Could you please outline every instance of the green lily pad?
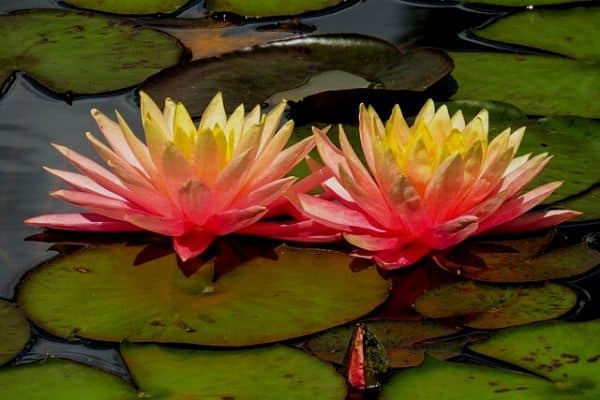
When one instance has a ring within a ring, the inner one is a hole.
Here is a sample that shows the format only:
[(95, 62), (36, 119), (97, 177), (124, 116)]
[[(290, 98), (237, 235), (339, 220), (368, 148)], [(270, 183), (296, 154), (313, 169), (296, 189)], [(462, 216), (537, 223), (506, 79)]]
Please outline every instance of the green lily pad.
[(139, 398), (136, 390), (121, 378), (75, 362), (61, 359), (48, 359), (43, 361), (27, 364), (23, 364), (15, 367), (0, 369), (0, 395), (1, 399), (22, 400), (45, 400), (49, 399), (72, 400), (134, 400)]
[(502, 18), (483, 28), (475, 31), (476, 35), (485, 39), (521, 45), (549, 51), (577, 59), (592, 62), (600, 62), (600, 37), (597, 33), (597, 24), (600, 19), (600, 8), (588, 7), (578, 7), (566, 10), (535, 10), (515, 14)]
[[(417, 366), (423, 362), (427, 346), (421, 346), (417, 344), (423, 341), (453, 334), (457, 332), (462, 328), (446, 325), (432, 321), (365, 321), (368, 326), (381, 342), (386, 350), (391, 368), (401, 368)], [(325, 332), (308, 340), (305, 345), (310, 352), (319, 358), (339, 365), (343, 365), (346, 348), (351, 338), (354, 328), (353, 326), (343, 326)], [(441, 354), (438, 350), (437, 354)]]
[[(161, 32), (140, 26), (126, 20), (86, 13), (46, 9), (48, 10), (29, 10), (0, 16), (0, 35), (3, 39), (3, 44), (0, 48), (0, 79), (6, 79), (9, 74), (15, 71), (22, 71), (41, 84), (58, 93), (73, 92), (83, 94), (91, 94), (117, 90), (135, 85), (162, 69), (177, 63), (183, 54), (183, 50), (176, 40)], [(82, 64), (73, 60), (86, 60)]]
[[(593, 377), (594, 388), (600, 395), (600, 385), (597, 379), (600, 368), (600, 345), (596, 339), (600, 334), (600, 320), (580, 323), (566, 323), (557, 321), (513, 330), (506, 330), (486, 341), (470, 346), (474, 351), (509, 363), (534, 372), (557, 383), (558, 388), (567, 389), (585, 389), (584, 384), (588, 379), (580, 379), (587, 376)], [(581, 384), (581, 388), (576, 388), (577, 384)]]
[(600, 185), (598, 185), (593, 188), (580, 195), (560, 201), (554, 204), (556, 207), (581, 211), (585, 214), (576, 219), (600, 219)]
[(571, 3), (580, 3), (587, 0), (465, 0), (461, 2), (467, 3), (471, 3), (492, 5), (508, 7), (525, 7), (531, 5), (535, 6), (544, 5), (564, 4)]
[(459, 88), (453, 99), (481, 99), (505, 102), (515, 105), (528, 114), (539, 115), (575, 115), (593, 118), (600, 118), (600, 74), (597, 73), (599, 65), (563, 58), (516, 54), (481, 52), (452, 52), (451, 55), (455, 63), (454, 77), (457, 81)]
[(173, 13), (185, 5), (190, 0), (65, 0), (65, 3), (79, 8), (105, 12), (116, 14), (136, 15), (151, 14), (169, 14)]
[(219, 399), (275, 399), (306, 400), (310, 399), (343, 400), (346, 395), (346, 386), (344, 380), (333, 367), (314, 358), (298, 350), (279, 345), (270, 347), (238, 350), (200, 350), (178, 349), (149, 345), (136, 345), (126, 344), (121, 346), (121, 352), (136, 382), (146, 396), (155, 399)]
[(294, 15), (320, 10), (338, 5), (344, 2), (344, 0), (265, 0), (259, 1), (237, 0), (207, 0), (207, 7), (210, 11), (217, 12), (229, 12), (248, 17), (264, 17)]
[(593, 249), (584, 241), (574, 244), (563, 245), (557, 248), (549, 249), (545, 248), (553, 241), (553, 235), (507, 240), (497, 240), (481, 239), (466, 242), (448, 251), (435, 256), (436, 261), (446, 270), (459, 273), (466, 278), (479, 281), (496, 282), (530, 282), (566, 278), (583, 274), (600, 264), (600, 252)]
[(496, 329), (560, 317), (573, 308), (577, 301), (577, 296), (574, 291), (567, 287), (551, 283), (537, 287), (497, 287), (479, 284), (472, 281), (463, 281), (433, 289), (418, 297), (415, 301), (415, 309), (424, 316), (429, 318), (468, 317), (467, 326), (480, 329)]
[(0, 300), (0, 319), (1, 323), (0, 336), (0, 365), (1, 365), (11, 360), (21, 352), (29, 340), (30, 336), (30, 327), (24, 317), (16, 307), (5, 301)]
[(134, 261), (142, 246), (106, 245), (79, 251), (44, 264), (27, 275), (19, 293), (19, 302), (30, 319), (45, 330), (59, 337), (77, 336), (106, 341), (187, 343), (220, 346), (241, 346), (279, 341), (309, 334), (351, 321), (369, 312), (386, 299), (389, 287), (373, 267), (354, 273), (349, 267), (352, 257), (333, 251), (279, 247), (274, 255), (276, 259), (255, 258), (222, 275), (212, 286), (208, 286), (202, 269), (187, 279), (181, 274), (174, 253), (134, 267)]
[(505, 330), (488, 341), (471, 347), (475, 351), (528, 369), (549, 379), (544, 379), (538, 376), (482, 366), (438, 361), (430, 358), (421, 367), (400, 372), (393, 377), (384, 388), (380, 398), (384, 400), (398, 400), (408, 398), (419, 400), (437, 399), (442, 400), (461, 400), (467, 398), (482, 400), (494, 400), (498, 399), (517, 400), (542, 399), (546, 400), (565, 399), (592, 400), (600, 397), (600, 386), (597, 378), (600, 371), (600, 343), (589, 338), (596, 338), (600, 333), (600, 319), (591, 322), (578, 323), (556, 322)]
[[(251, 107), (280, 92), (303, 86), (311, 77), (329, 71), (343, 71), (357, 76), (376, 84), (380, 90), (393, 91), (408, 90), (423, 91), (450, 73), (452, 69), (452, 60), (442, 50), (426, 49), (416, 49), (403, 53), (394, 46), (381, 40), (359, 35), (321, 35), (279, 41), (209, 59), (199, 60), (180, 66), (172, 67), (148, 79), (140, 88), (154, 98), (175, 97), (189, 106), (190, 113), (198, 117), (216, 92), (222, 90), (226, 106), (231, 110), (241, 103)], [(357, 87), (364, 86), (361, 80)], [(324, 91), (328, 86), (321, 84)]]

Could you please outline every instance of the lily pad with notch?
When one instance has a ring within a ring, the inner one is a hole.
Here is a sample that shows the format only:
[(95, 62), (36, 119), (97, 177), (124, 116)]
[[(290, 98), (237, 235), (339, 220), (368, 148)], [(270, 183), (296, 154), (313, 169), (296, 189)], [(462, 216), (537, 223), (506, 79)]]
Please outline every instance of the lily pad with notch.
[[(455, 350), (443, 353), (439, 342), (435, 342), (435, 338), (455, 334), (463, 328), (434, 321), (392, 321), (378, 320), (376, 321), (365, 321), (365, 323), (380, 341), (385, 349), (391, 368), (404, 368), (417, 366), (422, 363), (429, 346), (435, 348), (434, 353), (439, 355), (444, 359), (456, 355)], [(345, 351), (354, 330), (354, 326), (344, 326), (329, 330), (310, 339), (305, 343), (305, 347), (314, 355), (319, 358), (339, 365), (343, 364)], [(465, 341), (461, 341), (460, 348), (464, 345)], [(425, 340), (428, 344), (421, 344)], [(450, 342), (443, 341), (446, 345)]]
[(119, 342), (125, 340), (133, 342), (180, 343), (235, 347), (274, 342), (306, 335), (354, 320), (368, 313), (387, 298), (390, 284), (380, 277), (373, 266), (356, 272), (349, 269), (353, 257), (332, 251), (281, 246), (275, 250), (276, 259), (254, 258), (225, 273), (212, 283), (209, 277), (212, 260), (187, 279), (180, 271), (174, 254), (159, 257), (137, 266), (133, 265), (143, 246), (105, 245), (74, 252), (70, 255), (56, 258), (42, 265), (27, 275), (20, 289), (18, 301), (29, 318), (46, 331), (62, 338), (75, 336), (104, 341)]
[(415, 300), (415, 309), (427, 318), (467, 317), (466, 326), (479, 329), (497, 329), (560, 317), (572, 309), (577, 304), (577, 295), (573, 290), (565, 286), (551, 283), (541, 286), (525, 287), (493, 286), (476, 283), (472, 281), (463, 281), (430, 290)]
[(477, 365), (449, 362), (441, 362), (431, 358), (427, 359), (422, 367), (396, 373), (384, 388), (381, 396), (382, 400), (397, 400), (409, 397), (415, 400), (459, 400), (467, 398), (482, 400), (493, 400), (497, 399), (516, 400), (541, 399), (548, 400), (570, 399), (589, 400), (597, 399), (600, 395), (600, 386), (597, 379), (600, 369), (600, 343), (590, 339), (600, 336), (600, 319), (588, 322), (572, 323), (559, 321), (505, 330), (485, 342), (476, 344), (471, 347), (473, 351), (525, 369), (533, 374)]
[[(249, 107), (260, 104), (277, 93), (302, 86), (314, 76), (329, 71), (343, 71), (377, 84), (379, 89), (371, 91), (393, 99), (394, 92), (413, 91), (420, 93), (433, 86), (452, 71), (453, 64), (449, 56), (441, 50), (431, 49), (414, 49), (403, 53), (396, 47), (384, 41), (360, 35), (317, 35), (278, 41), (209, 59), (195, 61), (182, 66), (172, 67), (148, 79), (140, 88), (159, 101), (168, 96), (187, 104), (191, 114), (198, 117), (216, 91), (222, 91), (225, 103), (231, 112), (240, 102)], [(336, 92), (341, 99), (350, 87)]]
[(0, 365), (4, 364), (16, 357), (24, 349), (30, 338), (30, 328), (28, 323), (18, 308), (5, 301), (0, 300), (0, 318), (2, 329), (0, 329)]
[[(0, 16), (0, 35), (3, 39), (3, 45), (0, 49), (0, 79), (5, 80), (15, 71), (21, 71), (47, 88), (57, 93), (97, 94), (130, 87), (139, 83), (151, 75), (178, 62), (184, 56), (184, 50), (177, 40), (163, 33), (150, 28), (140, 26), (130, 21), (95, 14), (52, 9), (20, 11)], [(87, 60), (82, 64), (72, 60)]]
[(600, 59), (600, 38), (597, 32), (597, 22), (600, 18), (600, 7), (576, 7), (568, 9), (562, 9), (530, 10), (510, 15), (499, 19), (494, 22), (474, 31), (475, 35), (488, 40), (525, 46), (558, 54), (583, 61), (598, 63)]
[(116, 14), (135, 15), (168, 14), (172, 14), (187, 4), (190, 0), (63, 0), (68, 4), (79, 8), (110, 13)]
[(434, 256), (435, 261), (443, 268), (454, 273), (459, 273), (466, 278), (478, 281), (493, 282), (530, 282), (569, 278), (580, 275), (594, 268), (600, 264), (600, 252), (590, 247), (586, 240), (575, 243), (557, 243), (553, 234), (516, 239), (496, 240), (482, 238), (468, 241), (460, 245)]
[(249, 349), (229, 350), (197, 350), (170, 348), (153, 345), (145, 345), (123, 344), (120, 349), (124, 359), (135, 381), (146, 396), (159, 399), (265, 399), (308, 399), (343, 400), (346, 395), (346, 386), (343, 378), (331, 366), (298, 350), (280, 345)]

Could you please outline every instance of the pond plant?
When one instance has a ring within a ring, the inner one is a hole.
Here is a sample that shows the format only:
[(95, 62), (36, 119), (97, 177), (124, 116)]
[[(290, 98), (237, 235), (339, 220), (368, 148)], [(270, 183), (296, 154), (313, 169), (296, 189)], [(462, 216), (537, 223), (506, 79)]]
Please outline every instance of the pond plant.
[[(216, 400), (393, 399), (600, 399), (600, 311), (600, 221), (599, 31), (593, 26), (600, 9), (594, 2), (565, 0), (406, 1), (402, 0), (186, 1), (49, 0), (45, 9), (24, 10), (19, 1), (0, 4), (0, 31), (6, 39), (0, 51), (0, 199), (7, 212), (0, 214), (0, 399), (211, 399)], [(87, 155), (83, 140), (87, 138), (96, 154)], [(113, 119), (102, 112), (117, 109)], [(55, 191), (56, 177), (65, 188)]]

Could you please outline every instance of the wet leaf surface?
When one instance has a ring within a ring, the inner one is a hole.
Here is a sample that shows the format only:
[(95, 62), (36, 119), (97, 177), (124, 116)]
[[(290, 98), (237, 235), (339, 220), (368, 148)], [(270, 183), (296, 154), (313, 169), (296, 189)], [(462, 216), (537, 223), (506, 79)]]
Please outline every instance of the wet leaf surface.
[(57, 93), (74, 92), (80, 94), (91, 94), (117, 90), (132, 86), (162, 69), (177, 63), (183, 55), (183, 50), (176, 40), (162, 33), (149, 28), (140, 27), (129, 21), (92, 14), (58, 10), (29, 10), (0, 16), (0, 33), (4, 43), (0, 50), (0, 79), (4, 79), (14, 71), (22, 71), (39, 83)]
[(573, 277), (585, 273), (600, 264), (600, 253), (589, 246), (585, 240), (575, 244), (567, 243), (549, 247), (554, 239), (553, 235), (526, 238), (499, 240), (480, 239), (466, 242), (444, 253), (436, 255), (436, 260), (442, 268), (455, 273), (459, 273), (466, 278), (480, 281), (497, 282), (530, 282)]
[(525, 7), (531, 5), (551, 5), (558, 4), (579, 3), (587, 1), (585, 0), (464, 0), (460, 2), (467, 3), (483, 4), (492, 5), (510, 7)]
[(600, 9), (596, 7), (578, 7), (565, 10), (530, 10), (502, 18), (493, 23), (475, 31), (476, 35), (485, 39), (514, 44), (531, 47), (556, 53), (573, 58), (590, 62), (600, 62), (600, 37), (597, 33), (597, 24), (600, 19)]
[(514, 372), (508, 370), (458, 363), (442, 362), (429, 358), (422, 367), (400, 372), (393, 377), (384, 388), (381, 396), (383, 400), (403, 399), (409, 397), (416, 400), (456, 400), (468, 398), (484, 400), (506, 399), (511, 400), (538, 399), (552, 400), (557, 399), (577, 399), (592, 400), (600, 397), (600, 389), (597, 379), (600, 368), (600, 343), (589, 339), (600, 335), (600, 320), (580, 323), (553, 322), (506, 330), (486, 341), (472, 346), (473, 350), (484, 355), (520, 366), (550, 379), (546, 380), (538, 376)]
[(597, 65), (558, 57), (484, 52), (451, 52), (455, 65), (453, 75), (459, 86), (454, 99), (482, 99), (499, 101), (514, 104), (528, 114), (535, 115), (574, 115), (600, 119), (600, 77)]
[(570, 288), (552, 283), (533, 287), (498, 287), (479, 284), (472, 281), (464, 281), (430, 290), (415, 300), (415, 309), (425, 317), (432, 318), (467, 317), (466, 325), (473, 328), (484, 329), (496, 329), (556, 318), (562, 316), (574, 307), (577, 301), (577, 295)]
[(23, 350), (30, 338), (30, 328), (25, 318), (17, 308), (6, 301), (0, 300), (0, 365), (4, 364), (11, 360), (15, 357)]
[(26, 364), (15, 367), (0, 369), (0, 397), (4, 399), (19, 400), (45, 400), (49, 399), (76, 400), (82, 399), (91, 400), (133, 400), (138, 398), (138, 394), (135, 389), (121, 378), (75, 362), (61, 359), (49, 359), (44, 361)]
[(222, 91), (226, 107), (230, 111), (240, 103), (250, 107), (263, 102), (274, 94), (302, 86), (312, 77), (327, 71), (338, 70), (353, 74), (380, 85), (382, 94), (393, 95), (394, 91), (410, 90), (421, 91), (431, 86), (450, 73), (452, 69), (452, 61), (442, 50), (418, 49), (403, 53), (387, 42), (358, 35), (322, 35), (281, 41), (205, 60), (198, 60), (185, 65), (170, 68), (150, 78), (142, 85), (142, 89), (158, 100), (169, 96), (186, 104), (191, 114), (198, 116), (208, 103), (215, 92)]
[(237, 350), (198, 350), (167, 348), (154, 345), (136, 345), (126, 344), (121, 346), (121, 352), (134, 379), (146, 396), (158, 399), (268, 399), (308, 400), (312, 399), (341, 400), (345, 398), (346, 386), (342, 377), (330, 366), (296, 349), (288, 348), (280, 345), (260, 348)]
[[(461, 330), (462, 328), (431, 321), (381, 321), (366, 321), (365, 323), (382, 343), (386, 351), (391, 367), (396, 368), (402, 368), (418, 366), (422, 363), (429, 346), (436, 348), (436, 342), (432, 341), (427, 345), (418, 343), (428, 340), (453, 334)], [(343, 327), (335, 328), (308, 340), (305, 345), (310, 352), (321, 359), (342, 365), (346, 348), (351, 338), (355, 326), (345, 326)], [(454, 351), (442, 352), (438, 346), (436, 355), (445, 356), (454, 356)], [(465, 342), (461, 342), (461, 348)]]
[(65, 0), (65, 3), (79, 8), (99, 11), (117, 14), (133, 14), (137, 15), (146, 14), (168, 14), (173, 13), (185, 5), (190, 0)]
[(45, 330), (59, 337), (77, 336), (106, 341), (187, 343), (220, 346), (241, 346), (278, 341), (305, 335), (353, 320), (369, 312), (387, 298), (389, 285), (372, 267), (355, 273), (349, 268), (352, 257), (332, 251), (279, 247), (274, 254), (276, 259), (255, 258), (223, 273), (211, 286), (202, 270), (211, 267), (210, 262), (187, 279), (180, 271), (173, 254), (136, 264), (137, 256), (143, 248), (139, 246), (106, 245), (84, 250), (52, 260), (33, 271), (25, 280), (19, 295), (19, 301), (29, 318)]
[(207, 0), (207, 7), (210, 11), (219, 12), (229, 12), (248, 17), (263, 17), (293, 15), (301, 14), (337, 6), (346, 0), (289, 0), (285, 1), (277, 0), (264, 0), (258, 1), (236, 0)]

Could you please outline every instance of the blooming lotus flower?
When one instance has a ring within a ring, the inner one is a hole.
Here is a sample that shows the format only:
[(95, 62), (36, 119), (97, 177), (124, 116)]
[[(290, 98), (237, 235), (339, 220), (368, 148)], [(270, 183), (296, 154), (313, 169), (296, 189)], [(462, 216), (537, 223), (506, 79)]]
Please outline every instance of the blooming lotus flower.
[(488, 232), (522, 232), (546, 228), (581, 214), (570, 210), (528, 211), (545, 199), (560, 186), (561, 182), (548, 183), (522, 194), (525, 187), (552, 158), (547, 154), (515, 156), (525, 131), (524, 127), (512, 132), (507, 128), (488, 143), (488, 113), (484, 109), (466, 125), (461, 111), (450, 117), (445, 105), (436, 110), (430, 99), (420, 111), (411, 127), (407, 125), (398, 106), (394, 107), (390, 118), (384, 126), (374, 109), (361, 106), (359, 116), (360, 138), (367, 168), (358, 158), (341, 126), (339, 133), (341, 149), (337, 148), (326, 135), (326, 130), (312, 129), (320, 156), (335, 176), (322, 183), (330, 199), (291, 193), (289, 197), (299, 211), (317, 222), (342, 231), (346, 240), (360, 249), (356, 255), (375, 259), (383, 268), (392, 269), (412, 264), (433, 250), (449, 248), (472, 236)]
[(335, 240), (336, 234), (307, 220), (288, 225), (275, 222), (258, 222), (287, 201), (281, 196), (288, 190), (309, 190), (320, 183), (323, 171), (318, 169), (310, 176), (299, 182), (293, 177), (284, 176), (314, 147), (313, 138), (308, 138), (284, 149), (293, 129), (293, 120), (278, 128), (286, 103), (281, 103), (266, 115), (262, 115), (258, 105), (246, 116), (242, 104), (227, 118), (220, 93), (214, 97), (203, 114), (199, 126), (195, 126), (184, 106), (167, 98), (163, 113), (145, 93), (141, 93), (141, 112), (146, 141), (146, 146), (137, 138), (122, 117), (117, 113), (118, 124), (94, 108), (91, 112), (109, 145), (105, 145), (89, 132), (87, 137), (99, 155), (110, 166), (111, 172), (93, 161), (66, 147), (54, 145), (81, 173), (76, 173), (49, 168), (45, 169), (65, 181), (72, 189), (54, 191), (51, 195), (82, 208), (86, 213), (45, 215), (25, 220), (28, 224), (56, 229), (109, 232), (146, 230), (173, 237), (174, 248), (181, 259), (186, 260), (203, 252), (216, 237), (234, 232), (307, 241)]

